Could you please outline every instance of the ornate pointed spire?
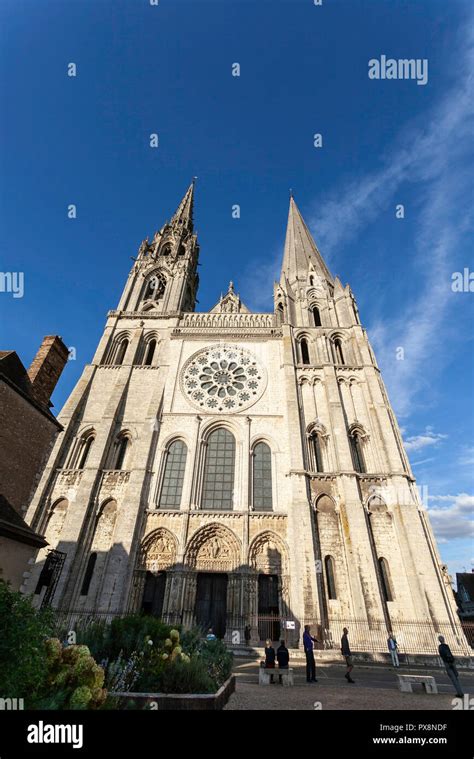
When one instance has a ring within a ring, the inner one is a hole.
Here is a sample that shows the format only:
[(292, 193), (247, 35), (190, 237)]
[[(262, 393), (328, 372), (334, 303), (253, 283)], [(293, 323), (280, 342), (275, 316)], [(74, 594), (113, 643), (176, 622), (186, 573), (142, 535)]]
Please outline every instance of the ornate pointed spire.
[(285, 276), (291, 285), (297, 280), (306, 278), (310, 267), (319, 275), (333, 284), (333, 278), (322, 257), (313, 239), (295, 202), (293, 195), (291, 194), (282, 268), (280, 281), (283, 285)]
[(194, 177), (170, 222), (171, 226), (178, 224), (192, 232), (193, 226), (193, 216), (194, 194), (194, 190), (196, 177)]

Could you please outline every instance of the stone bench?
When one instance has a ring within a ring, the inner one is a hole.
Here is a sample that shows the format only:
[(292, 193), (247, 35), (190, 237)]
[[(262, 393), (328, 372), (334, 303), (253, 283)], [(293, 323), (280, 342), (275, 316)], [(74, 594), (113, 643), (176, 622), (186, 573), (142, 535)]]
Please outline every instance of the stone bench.
[(283, 685), (286, 687), (294, 685), (293, 669), (289, 668), (285, 669), (259, 667), (259, 685), (270, 685), (270, 679), (273, 674), (274, 682), (279, 682), (281, 676)]
[(424, 675), (398, 674), (399, 685), (401, 692), (412, 692), (412, 684), (422, 684), (427, 694), (437, 694), (438, 692), (437, 685), (434, 676)]

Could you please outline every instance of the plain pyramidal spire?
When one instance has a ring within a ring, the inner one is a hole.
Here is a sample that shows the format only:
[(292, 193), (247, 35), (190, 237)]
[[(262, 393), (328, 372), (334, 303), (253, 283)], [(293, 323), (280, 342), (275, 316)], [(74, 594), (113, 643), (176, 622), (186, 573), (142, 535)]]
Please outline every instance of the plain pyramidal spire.
[(311, 234), (298, 208), (291, 191), (290, 198), (288, 219), (281, 276), (281, 281), (286, 278), (291, 283), (299, 279), (306, 278), (310, 269), (314, 271), (332, 284), (333, 278), (321, 255)]

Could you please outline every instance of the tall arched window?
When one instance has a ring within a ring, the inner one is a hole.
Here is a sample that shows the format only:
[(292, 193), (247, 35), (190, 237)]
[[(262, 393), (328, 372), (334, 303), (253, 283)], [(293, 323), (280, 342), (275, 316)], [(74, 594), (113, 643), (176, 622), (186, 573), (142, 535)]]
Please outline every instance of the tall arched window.
[(378, 559), (383, 596), (385, 601), (389, 602), (393, 601), (394, 597), (390, 576), (390, 573), (388, 563), (385, 558), (380, 558)]
[(317, 432), (313, 432), (310, 437), (310, 448), (311, 462), (313, 471), (318, 472), (324, 472), (323, 459), (322, 455), (320, 435)]
[(115, 364), (120, 365), (122, 364), (125, 357), (125, 356), (129, 343), (128, 339), (123, 339), (120, 343), (118, 347), (117, 353), (115, 361)]
[(314, 277), (315, 276), (311, 275), (310, 274), (309, 281), (310, 286), (314, 286)]
[(150, 366), (152, 363), (157, 342), (156, 339), (151, 339), (145, 347), (145, 353), (143, 363), (143, 365)]
[(160, 300), (163, 296), (165, 291), (166, 285), (166, 279), (164, 275), (160, 272), (155, 272), (150, 278), (146, 286), (144, 298), (147, 300)]
[(308, 343), (305, 337), (300, 340), (301, 362), (306, 365), (310, 364), (309, 350)]
[(332, 556), (326, 556), (324, 561), (325, 565), (326, 576), (327, 592), (328, 599), (335, 600), (337, 599), (337, 593), (335, 575), (335, 567), (334, 560)]
[(117, 470), (121, 470), (123, 468), (125, 461), (130, 441), (126, 435), (121, 435), (117, 440), (116, 444), (113, 469)]
[(314, 327), (318, 327), (322, 326), (321, 318), (319, 309), (315, 306), (314, 305), (311, 309), (312, 318)]
[(182, 492), (187, 456), (187, 448), (184, 442), (180, 440), (176, 440), (170, 444), (166, 452), (166, 460), (159, 502), (160, 508), (179, 508), (181, 504)]
[(91, 448), (95, 438), (94, 434), (90, 433), (81, 439), (81, 443), (79, 451), (79, 455), (77, 467), (79, 469), (84, 469)]
[(97, 558), (97, 554), (98, 553), (94, 552), (90, 554), (85, 573), (81, 589), (80, 596), (85, 596), (88, 594), (94, 570), (95, 565)]
[(210, 434), (207, 443), (205, 461), (202, 500), (202, 508), (214, 510), (233, 510), (233, 496), (235, 461), (235, 440), (232, 434), (224, 428), (220, 428)]
[(282, 303), (279, 303), (277, 307), (277, 319), (278, 325), (279, 325), (283, 324), (284, 320), (284, 307)]
[(354, 469), (357, 472), (362, 473), (366, 472), (361, 435), (358, 430), (354, 430), (350, 435), (349, 439), (350, 439), (351, 452)]
[(341, 338), (337, 337), (332, 341), (333, 353), (333, 359), (335, 363), (344, 364), (344, 358), (342, 348), (342, 343)]
[(272, 484), (271, 451), (269, 447), (266, 443), (261, 442), (255, 445), (253, 452), (253, 475), (252, 479), (253, 493), (252, 504), (254, 510), (263, 511), (271, 511), (273, 507), (272, 494)]

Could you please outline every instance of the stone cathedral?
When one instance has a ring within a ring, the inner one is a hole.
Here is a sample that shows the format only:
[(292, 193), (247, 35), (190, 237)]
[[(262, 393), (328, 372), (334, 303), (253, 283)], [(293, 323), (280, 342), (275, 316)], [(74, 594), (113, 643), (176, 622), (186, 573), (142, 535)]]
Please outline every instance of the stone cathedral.
[(303, 623), (311, 623), (339, 637), (342, 621), (385, 625), (385, 630), (396, 629), (397, 622), (413, 620), (456, 627), (456, 612), (451, 589), (404, 448), (395, 416), (350, 287), (331, 275), (296, 205), (291, 197), (280, 280), (273, 285), (274, 313), (252, 313), (241, 300), (232, 283), (209, 313), (196, 312), (199, 246), (193, 223), (194, 182), (168, 223), (141, 244), (116, 310), (109, 311), (104, 332), (96, 351), (58, 418), (63, 427), (28, 511), (27, 522), (49, 542), (27, 573), (23, 590), (67, 613), (121, 614), (139, 610), (175, 623), (212, 626), (217, 634), (235, 642), (249, 624), (253, 641), (284, 634), (290, 645), (297, 645)]

